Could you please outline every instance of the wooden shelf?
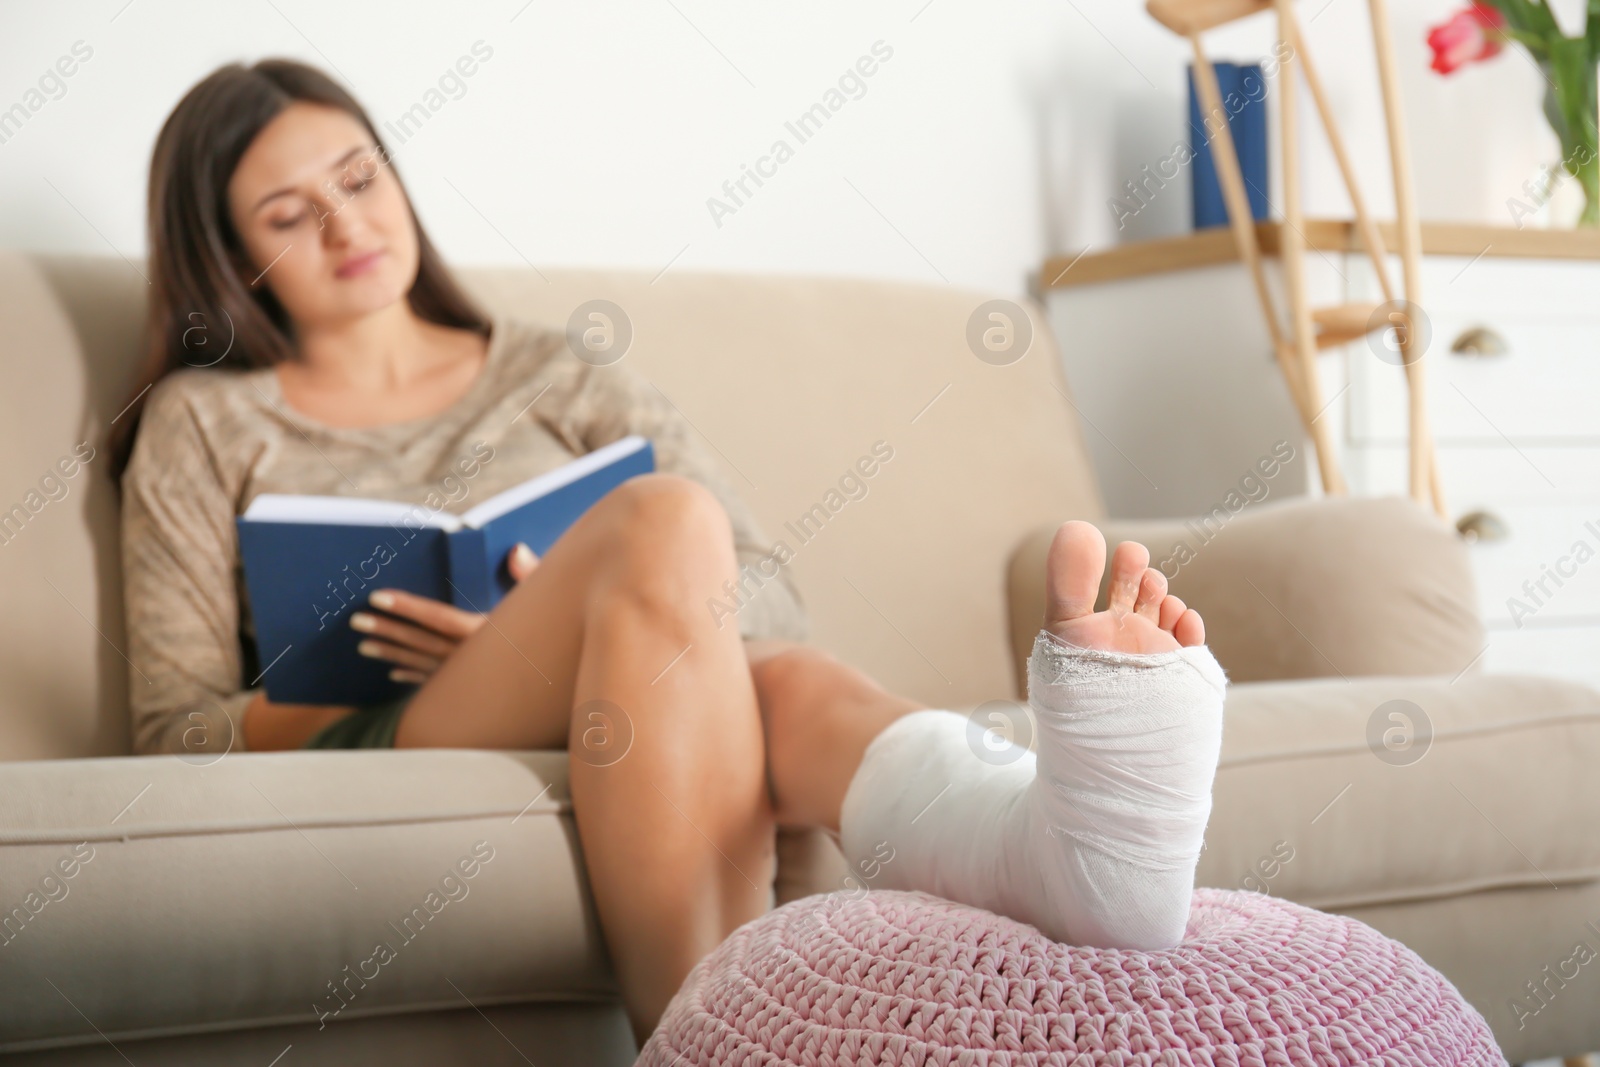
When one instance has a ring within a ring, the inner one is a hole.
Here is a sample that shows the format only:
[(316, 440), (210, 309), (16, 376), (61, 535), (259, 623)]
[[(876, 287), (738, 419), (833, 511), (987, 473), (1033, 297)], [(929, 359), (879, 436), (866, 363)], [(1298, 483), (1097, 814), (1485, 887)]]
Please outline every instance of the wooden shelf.
[[(1225, 225), (1178, 237), (1131, 243), (1079, 256), (1055, 256), (1045, 261), (1038, 275), (1038, 289), (1044, 291), (1229, 263), (1239, 259), (1231, 231)], [(1529, 258), (1600, 260), (1600, 230), (1514, 229), (1475, 224), (1423, 222), (1421, 227), (1424, 254), (1476, 257), (1480, 255)], [(1362, 247), (1354, 222), (1342, 220), (1308, 220), (1304, 229), (1308, 250), (1335, 253), (1359, 251)], [(1277, 255), (1281, 221), (1257, 223), (1257, 231), (1264, 254)], [(1378, 224), (1387, 250), (1394, 254), (1398, 243), (1392, 222)]]

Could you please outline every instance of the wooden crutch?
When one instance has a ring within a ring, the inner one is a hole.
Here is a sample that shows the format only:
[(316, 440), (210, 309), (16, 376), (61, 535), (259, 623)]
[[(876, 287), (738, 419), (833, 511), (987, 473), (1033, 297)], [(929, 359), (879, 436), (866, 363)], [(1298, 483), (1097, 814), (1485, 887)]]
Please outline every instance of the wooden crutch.
[[(1283, 2), (1278, 9), (1285, 40), (1297, 56), (1352, 204), (1358, 231), (1387, 305), (1396, 303), (1396, 291), (1390, 277), (1382, 235), (1366, 204), (1322, 83), (1291, 6)], [(1346, 315), (1344, 321), (1326, 311), (1318, 322), (1325, 327), (1319, 338), (1319, 348), (1355, 339), (1367, 333), (1372, 316), (1366, 305), (1349, 305), (1357, 311), (1357, 316)], [(1415, 475), (1416, 442), (1420, 440), (1427, 452), (1428, 482), (1434, 508), (1443, 517), (1446, 513), (1431, 433), (1425, 427), (1421, 433), (1411, 429), (1413, 479)], [(1415, 220), (1414, 202), (1410, 196), (1400, 197), (1400, 188), (1411, 189), (1409, 165), (1395, 173), (1397, 205)], [(1405, 283), (1409, 301), (1415, 299), (1421, 283), (1414, 270)], [(1408, 375), (1408, 389), (1413, 397), (1418, 394), (1419, 384)], [(1414, 227), (1414, 248), (1420, 245), (1420, 225)], [(1403, 349), (1402, 359), (1411, 363), (1410, 347)], [(1401, 153), (1406, 152), (1403, 131), (1398, 141)], [(1351, 325), (1350, 318), (1359, 317), (1359, 325)], [(1374, 14), (1375, 26), (1382, 15)]]
[[(1421, 230), (1416, 206), (1403, 111), (1399, 99), (1399, 80), (1385, 0), (1369, 0), (1369, 12), (1378, 63), (1393, 176), (1398, 233), (1407, 310), (1420, 307)], [(1448, 517), (1433, 453), (1425, 386), (1425, 369), (1420, 350), (1413, 355), (1417, 331), (1409, 316), (1401, 341), (1402, 354), (1409, 390), (1410, 470), (1409, 486), (1412, 497), (1420, 503), (1431, 501), (1440, 517)]]
[[(1395, 303), (1395, 289), (1389, 278), (1382, 237), (1366, 206), (1325, 94), (1289, 0), (1149, 0), (1147, 10), (1166, 27), (1190, 39), (1195, 56), (1197, 90), (1208, 114), (1223, 118), (1215, 134), (1217, 171), (1239, 255), (1249, 268), (1282, 372), (1305, 429), (1316, 445), (1322, 484), (1330, 495), (1346, 491), (1328, 431), (1320, 422), (1323, 404), (1314, 361), (1319, 350), (1349, 343), (1390, 324), (1375, 318), (1381, 305), (1369, 301), (1311, 309), (1306, 285), (1304, 220), (1299, 176), (1295, 67), (1303, 71), (1356, 214), (1356, 223), (1387, 303)], [(1275, 7), (1283, 53), (1279, 94), (1285, 207), (1280, 239), (1290, 316), (1288, 337), (1280, 327), (1267, 284), (1244, 182), (1214, 72), (1199, 40), (1202, 31)], [(1395, 190), (1407, 310), (1416, 306), (1420, 286), (1420, 235), (1384, 0), (1369, 0), (1381, 73)], [(1446, 514), (1427, 417), (1425, 389), (1415, 331), (1408, 313), (1399, 335), (1410, 397), (1410, 491), (1414, 498)]]

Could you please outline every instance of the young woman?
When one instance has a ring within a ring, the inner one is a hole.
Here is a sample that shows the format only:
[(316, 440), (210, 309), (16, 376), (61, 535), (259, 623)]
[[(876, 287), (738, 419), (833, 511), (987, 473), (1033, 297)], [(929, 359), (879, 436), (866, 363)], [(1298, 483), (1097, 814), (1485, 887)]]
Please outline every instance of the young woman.
[[(323, 73), (295, 62), (224, 66), (193, 87), (165, 123), (154, 150), (149, 192), (151, 286), (149, 366), (111, 444), (121, 478), (135, 744), (140, 752), (292, 749), (305, 746), (570, 748), (572, 803), (598, 915), (633, 1026), (642, 1041), (695, 961), (769, 904), (777, 824), (828, 828), (853, 863), (873, 863), (873, 886), (922, 889), (1028, 921), (1061, 940), (1131, 947), (1169, 946), (1182, 937), (1220, 743), (1222, 672), (1204, 647), (1201, 619), (1172, 596), (1142, 546), (1124, 542), (1113, 556), (1108, 610), (1094, 612), (1106, 545), (1092, 525), (1064, 522), (1048, 554), (1048, 610), (1030, 661), (1030, 699), (1038, 724), (1037, 753), (996, 747), (963, 716), (894, 695), (828, 654), (804, 645), (805, 613), (787, 577), (764, 588), (729, 627), (704, 605), (769, 547), (747, 507), (728, 488), (675, 409), (630, 369), (584, 363), (554, 334), (478, 310), (456, 285), (417, 222), (394, 165), (364, 110)], [(270, 703), (237, 559), (234, 520), (260, 492), (334, 493), (423, 502), (486, 496), (632, 432), (654, 440), (659, 470), (608, 493), (536, 561), (524, 547), (508, 561), (518, 585), (487, 615), (383, 588), (339, 621), (369, 635), (362, 649), (417, 686), (404, 701), (363, 708)], [(592, 729), (631, 732), (625, 758), (597, 757), (582, 746)]]

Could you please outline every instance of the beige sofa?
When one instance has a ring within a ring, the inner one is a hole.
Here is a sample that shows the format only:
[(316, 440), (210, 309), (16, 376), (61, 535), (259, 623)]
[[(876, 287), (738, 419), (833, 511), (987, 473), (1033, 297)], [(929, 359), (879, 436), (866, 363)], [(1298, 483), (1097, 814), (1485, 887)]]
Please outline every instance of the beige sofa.
[[(622, 1064), (633, 1055), (584, 886), (559, 752), (405, 751), (130, 757), (115, 503), (99, 457), (69, 478), (51, 479), (56, 462), (116, 418), (131, 377), (146, 285), (137, 262), (0, 254), (0, 325), (5, 373), (0, 531), (0, 911), (0, 1051), (16, 1063), (344, 1064)], [(1201, 883), (1257, 889), (1356, 916), (1405, 941), (1444, 971), (1489, 1018), (1512, 1060), (1600, 1048), (1600, 978), (1566, 964), (1580, 940), (1600, 948), (1599, 693), (1551, 680), (1485, 677), (1474, 668), (1482, 645), (1463, 550), (1445, 526), (1400, 501), (1263, 503), (1215, 520), (1220, 531), (1179, 572), (1173, 588), (1206, 614), (1214, 648), (1234, 679)], [(489, 305), (559, 326), (584, 299), (607, 297), (625, 308), (636, 334), (627, 359), (661, 387), (715, 448), (772, 536), (820, 501), (874, 441), (889, 441), (895, 456), (793, 559), (816, 642), (928, 704), (964, 709), (1017, 695), (1019, 658), (1040, 621), (1038, 591), (1045, 538), (1064, 517), (1105, 520), (1054, 348), (1035, 310), (1032, 348), (1010, 366), (980, 361), (967, 346), (967, 322), (984, 296), (942, 288), (844, 280), (475, 269), (464, 276)], [(841, 886), (842, 861), (824, 837), (786, 834), (776, 900)], [(1368, 739), (1393, 700), (1408, 700), (1432, 721), (1432, 742), (1398, 755)], [(446, 873), (482, 841), (493, 851), (459, 895), (405, 924)], [(1111, 536), (1139, 535), (1161, 554), (1187, 532), (1169, 525), (1104, 523)], [(385, 964), (370, 964), (378, 940), (398, 946)]]

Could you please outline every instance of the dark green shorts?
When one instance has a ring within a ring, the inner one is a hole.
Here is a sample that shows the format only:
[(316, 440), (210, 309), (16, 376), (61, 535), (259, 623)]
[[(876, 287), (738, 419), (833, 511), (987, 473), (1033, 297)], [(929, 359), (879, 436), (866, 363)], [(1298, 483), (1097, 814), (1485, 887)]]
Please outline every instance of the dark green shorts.
[(305, 743), (305, 748), (368, 748), (393, 747), (396, 730), (401, 716), (411, 697), (416, 693), (413, 691), (383, 703), (360, 706), (356, 712), (325, 727)]

